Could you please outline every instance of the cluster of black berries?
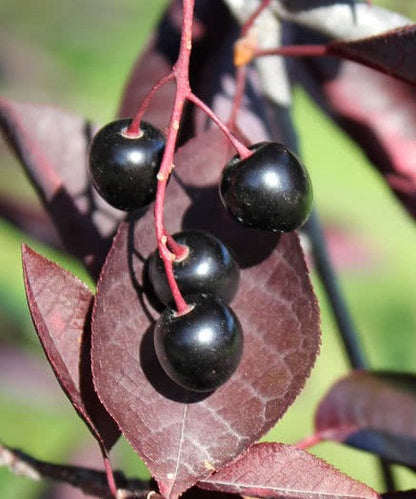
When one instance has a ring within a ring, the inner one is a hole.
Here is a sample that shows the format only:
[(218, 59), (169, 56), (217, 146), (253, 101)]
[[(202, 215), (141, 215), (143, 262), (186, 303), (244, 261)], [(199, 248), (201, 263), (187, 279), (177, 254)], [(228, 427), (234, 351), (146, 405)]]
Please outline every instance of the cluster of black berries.
[[(154, 334), (155, 350), (161, 366), (172, 380), (186, 389), (203, 392), (213, 391), (229, 379), (238, 366), (243, 348), (243, 337), (240, 322), (228, 304), (236, 294), (239, 281), (239, 267), (228, 248), (213, 235), (199, 231), (188, 231), (173, 235), (174, 240), (185, 249), (184, 256), (173, 261), (173, 274), (188, 307), (184, 313), (178, 313), (175, 309), (163, 262), (156, 251), (149, 259), (149, 278), (157, 297), (166, 307), (156, 324)], [(288, 232), (300, 227), (306, 220), (310, 212), (312, 201), (312, 189), (309, 175), (296, 156), (280, 143), (262, 142), (251, 147), (252, 154), (244, 160), (235, 155), (224, 168), (220, 184), (221, 201), (235, 220), (249, 227), (276, 232)], [(90, 175), (95, 188), (110, 205), (126, 211), (131, 211), (144, 206), (154, 200), (157, 188), (157, 175), (164, 152), (165, 138), (161, 132), (148, 123), (142, 121), (140, 134), (136, 137), (126, 133), (131, 120), (118, 120), (107, 125), (96, 134), (90, 148)]]

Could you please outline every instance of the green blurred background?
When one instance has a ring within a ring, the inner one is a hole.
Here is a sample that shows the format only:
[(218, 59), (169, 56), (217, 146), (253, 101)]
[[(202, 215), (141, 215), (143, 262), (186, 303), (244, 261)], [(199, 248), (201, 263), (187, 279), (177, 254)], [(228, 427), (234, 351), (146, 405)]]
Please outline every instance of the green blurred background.
[[(296, 92), (294, 115), (299, 128), (303, 155), (313, 180), (316, 203), (329, 232), (341, 283), (360, 334), (364, 348), (373, 367), (416, 371), (416, 276), (414, 258), (416, 247), (415, 226), (358, 149), (320, 114), (302, 92)], [(0, 93), (6, 97), (52, 104), (72, 110), (100, 124), (114, 117), (125, 80), (134, 61), (167, 1), (109, 0), (0, 0)], [(27, 451), (40, 459), (100, 466), (99, 457), (91, 438), (60, 390), (44, 360), (26, 307), (20, 260), (20, 245), (23, 241), (69, 268), (84, 279), (88, 279), (82, 268), (75, 262), (31, 240), (0, 219), (0, 441)], [(337, 333), (318, 282), (313, 276), (322, 311), (323, 346), (317, 365), (304, 391), (279, 424), (266, 439), (293, 443), (312, 432), (313, 412), (319, 399), (332, 383), (349, 369), (337, 337)], [(367, 454), (330, 443), (318, 446), (312, 450), (342, 470), (378, 489), (381, 487), (376, 460)], [(1, 499), (72, 498), (81, 497), (71, 488), (56, 488), (13, 475), (4, 468), (0, 468), (0, 495)], [(0, 142), (0, 193), (35, 201), (33, 190), (4, 144)], [(114, 450), (114, 462), (133, 476), (145, 476), (145, 469), (122, 440)], [(375, 4), (391, 7), (416, 20), (416, 3), (408, 0), (378, 0)], [(415, 475), (397, 466), (395, 472), (401, 488), (416, 487)]]

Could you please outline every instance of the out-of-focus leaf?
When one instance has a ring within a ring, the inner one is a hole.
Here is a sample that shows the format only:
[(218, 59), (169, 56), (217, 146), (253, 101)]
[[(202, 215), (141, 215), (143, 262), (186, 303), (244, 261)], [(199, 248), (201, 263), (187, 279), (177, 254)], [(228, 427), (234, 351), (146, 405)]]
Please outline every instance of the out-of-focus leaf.
[(83, 260), (93, 276), (97, 276), (111, 243), (111, 237), (124, 214), (108, 205), (91, 187), (87, 170), (87, 152), (93, 129), (87, 121), (71, 114), (51, 107), (20, 103), (0, 98), (0, 127), (17, 155), (38, 192), (58, 231), (66, 249), (75, 256)]
[[(370, 5), (366, 2), (358, 2), (354, 0), (339, 0), (335, 1), (321, 0), (274, 0), (271, 4), (271, 8), (279, 18), (292, 22), (336, 40), (351, 40), (368, 37), (411, 24), (411, 20), (402, 15), (375, 5)], [(225, 0), (231, 2), (235, 0)]]
[[(416, 89), (410, 85), (368, 68), (349, 61), (342, 61), (326, 58), (293, 59), (289, 62), (296, 79), (311, 95), (325, 112), (329, 114), (341, 128), (345, 130), (359, 146), (384, 177), (389, 186), (397, 196), (411, 215), (416, 218)], [(295, 42), (305, 43), (312, 36), (310, 32), (300, 31), (292, 26), (292, 31), (296, 31)], [(311, 38), (320, 43), (328, 40)]]
[(333, 42), (328, 45), (327, 50), (328, 55), (333, 55), (349, 59), (395, 77), (411, 84), (416, 84), (416, 74), (414, 70), (416, 63), (416, 54), (414, 49), (416, 42), (416, 25), (410, 25), (369, 38), (346, 42)]
[[(147, 93), (159, 79), (171, 72), (177, 58), (179, 51), (182, 15), (182, 0), (173, 0), (168, 8), (157, 29), (155, 37), (150, 42), (144, 52), (138, 59), (133, 68), (124, 92), (118, 114), (122, 116), (133, 116), (138, 109), (143, 99)], [(192, 88), (197, 87), (207, 66), (207, 61), (212, 53), (217, 53), (222, 40), (229, 30), (230, 17), (221, 0), (200, 0), (196, 3), (194, 12), (193, 43), (190, 65), (190, 77)], [(144, 118), (163, 130), (167, 126), (170, 116), (175, 94), (175, 84), (172, 80), (155, 94)], [(181, 140), (189, 136), (193, 127), (191, 116), (186, 110), (181, 128)], [(187, 110), (193, 107), (188, 105)]]
[(244, 228), (232, 220), (220, 203), (216, 185), (221, 168), (230, 154), (223, 138), (215, 129), (188, 142), (175, 156), (176, 172), (168, 187), (165, 214), (165, 226), (173, 233), (186, 227), (208, 230), (218, 236), (233, 249), (238, 261), (243, 268), (239, 290), (232, 306), (242, 323), (245, 337), (243, 358), (237, 371), (228, 382), (211, 395), (190, 393), (176, 386), (166, 376), (159, 365), (153, 349), (153, 325), (159, 314), (152, 304), (152, 298), (145, 272), (146, 258), (156, 247), (152, 214), (148, 214), (137, 222), (133, 219), (121, 225), (100, 278), (93, 314), (92, 358), (94, 382), (100, 398), (138, 454), (142, 457), (157, 480), (163, 494), (172, 498), (232, 460), (273, 426), (297, 396), (309, 375), (319, 349), (319, 313), (297, 236), (293, 233), (280, 236)]
[(383, 258), (382, 250), (370, 239), (364, 235), (354, 231), (354, 227), (348, 227), (342, 223), (330, 222), (324, 225), (324, 229), (325, 239), (329, 252), (334, 267), (342, 271), (354, 272), (367, 271), (370, 269), (381, 265)]
[(237, 493), (247, 496), (264, 497), (275, 497), (289, 499), (319, 499), (323, 497), (330, 497), (334, 499), (357, 498), (366, 499), (375, 499), (380, 496), (371, 488), (347, 476), (315, 456), (292, 446), (274, 443), (265, 443), (252, 446), (249, 451), (232, 463), (205, 480), (198, 485), (212, 490)]
[(48, 216), (40, 206), (20, 200), (10, 198), (2, 196), (0, 199), (0, 216), (30, 236), (51, 247), (62, 249), (62, 244), (56, 229)]
[(33, 251), (28, 246), (23, 246), (23, 265), (26, 293), (31, 314), (38, 335), (51, 366), (62, 388), (77, 411), (101, 446), (109, 450), (119, 437), (118, 428), (98, 399), (93, 387), (91, 371), (89, 321), (93, 295), (85, 285), (71, 274)]
[(416, 468), (416, 376), (409, 374), (405, 374), (389, 372), (374, 372), (356, 371), (336, 383), (322, 400), (317, 410), (315, 426), (316, 430), (323, 439), (339, 441), (368, 451), (379, 455), (388, 460)]
[(50, 371), (44, 360), (36, 357), (32, 354), (24, 350), (20, 347), (6, 346), (3, 343), (0, 353), (0, 372), (2, 373), (0, 391), (2, 396), (6, 396), (11, 400), (15, 399), (19, 401), (24, 401), (32, 407), (38, 407), (44, 410), (50, 408), (59, 413), (61, 408), (66, 404), (66, 400), (62, 398), (59, 387), (56, 386), (56, 382), (50, 375)]

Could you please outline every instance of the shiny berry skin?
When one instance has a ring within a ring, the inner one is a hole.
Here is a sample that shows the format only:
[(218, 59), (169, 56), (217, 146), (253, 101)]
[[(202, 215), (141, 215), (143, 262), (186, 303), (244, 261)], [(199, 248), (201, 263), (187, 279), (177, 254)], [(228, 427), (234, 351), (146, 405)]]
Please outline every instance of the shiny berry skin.
[(126, 211), (132, 211), (148, 204), (154, 200), (157, 187), (157, 175), (163, 155), (165, 146), (165, 138), (161, 132), (150, 124), (145, 122), (141, 122), (141, 134), (136, 137), (130, 137), (124, 134), (131, 122), (131, 119), (122, 119), (110, 123), (100, 129), (93, 139), (89, 151), (89, 173), (94, 186), (101, 196), (113, 207)]
[[(191, 230), (172, 235), (175, 241), (188, 248), (187, 256), (173, 262), (173, 272), (180, 291), (184, 295), (203, 293), (216, 295), (229, 304), (237, 292), (240, 275), (240, 269), (229, 249), (216, 237), (206, 232)], [(167, 280), (164, 265), (157, 250), (151, 256), (149, 262), (149, 277), (154, 291), (159, 300), (167, 306), (173, 299)]]
[(162, 367), (168, 376), (177, 384), (189, 390), (200, 392), (211, 392), (226, 382), (236, 370), (242, 354), (243, 346), (243, 338), (241, 325), (238, 319), (230, 307), (216, 296), (200, 294), (189, 297), (187, 301), (191, 308), (189, 312), (179, 315), (171, 308), (166, 308), (156, 323), (154, 334), (154, 343), (157, 356)]
[(220, 196), (224, 205), (233, 217), (242, 224), (254, 228), (276, 232), (288, 232), (298, 228), (306, 221), (310, 213), (312, 204), (312, 185), (307, 171), (297, 157), (282, 144), (270, 142), (262, 142), (249, 147), (254, 151), (251, 156), (241, 160), (238, 156), (233, 157), (224, 168), (220, 184)]

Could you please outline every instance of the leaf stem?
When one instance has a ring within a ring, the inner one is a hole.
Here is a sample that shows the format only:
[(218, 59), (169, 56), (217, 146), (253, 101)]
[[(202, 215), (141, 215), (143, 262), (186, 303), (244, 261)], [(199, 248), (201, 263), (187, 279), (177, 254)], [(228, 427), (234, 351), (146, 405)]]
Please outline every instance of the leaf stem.
[(105, 472), (107, 479), (108, 486), (113, 497), (116, 498), (117, 496), (117, 486), (115, 481), (114, 474), (112, 468), (111, 462), (108, 455), (106, 451), (103, 447), (102, 448), (100, 445), (102, 454)]
[(272, 56), (278, 55), (283, 56), (308, 57), (321, 57), (328, 54), (327, 45), (288, 45), (270, 49), (266, 49), (254, 50), (253, 57)]
[(306, 450), (322, 442), (323, 438), (322, 440), (321, 433), (317, 432), (303, 439), (294, 445), (299, 449), (302, 450)]

